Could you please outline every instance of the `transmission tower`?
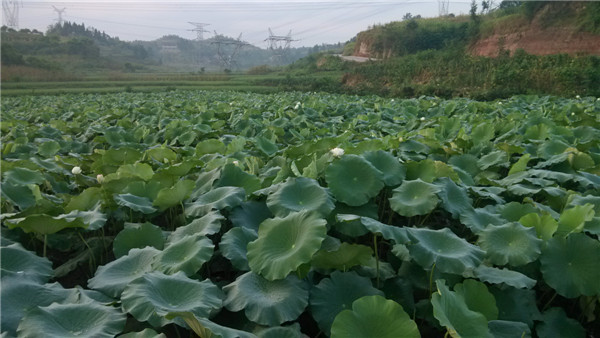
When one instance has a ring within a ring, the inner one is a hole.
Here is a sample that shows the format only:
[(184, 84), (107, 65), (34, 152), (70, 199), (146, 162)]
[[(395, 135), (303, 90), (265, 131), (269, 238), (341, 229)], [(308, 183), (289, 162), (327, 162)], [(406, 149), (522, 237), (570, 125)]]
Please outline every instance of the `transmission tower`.
[(52, 6), (55, 12), (57, 12), (58, 16), (57, 21), (59, 26), (62, 26), (63, 21), (63, 17), (62, 16), (66, 8), (59, 9), (53, 5)]
[(447, 16), (449, 13), (449, 0), (438, 0), (437, 3), (438, 1), (439, 16), (442, 17)]
[(235, 40), (231, 39), (227, 39), (223, 36), (214, 31), (215, 37), (211, 44), (217, 44), (217, 54), (220, 62), (224, 69), (230, 69), (235, 66), (236, 67), (238, 66), (236, 58), (237, 58), (238, 54), (242, 47), (250, 44), (241, 41), (242, 33)]
[(20, 0), (2, 0), (2, 6), (4, 17), (4, 21), (6, 26), (14, 29), (18, 29), (19, 13), (19, 8), (23, 6)]
[(195, 31), (197, 34), (196, 40), (199, 41), (200, 41), (204, 40), (203, 33), (206, 32), (210, 32), (204, 29), (204, 27), (210, 25), (211, 24), (192, 22), (187, 22), (196, 27), (193, 29), (189, 29), (189, 31)]
[(273, 52), (272, 59), (276, 61), (282, 61), (286, 58), (290, 48), (292, 42), (297, 40), (292, 39), (292, 31), (290, 30), (287, 35), (283, 36), (284, 35), (275, 35), (269, 27), (269, 37), (264, 40), (268, 42), (268, 49)]

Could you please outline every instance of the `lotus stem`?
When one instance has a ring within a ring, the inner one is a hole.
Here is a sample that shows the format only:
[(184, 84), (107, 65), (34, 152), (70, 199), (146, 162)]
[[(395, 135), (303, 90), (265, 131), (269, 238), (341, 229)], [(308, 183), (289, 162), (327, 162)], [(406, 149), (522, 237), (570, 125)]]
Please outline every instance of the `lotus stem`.
[(430, 298), (432, 294), (433, 282), (433, 277), (436, 264), (436, 262), (435, 261), (433, 265), (430, 273), (429, 284), (429, 296)]
[(46, 257), (47, 255), (47, 234), (44, 235), (43, 252), (43, 257)]
[(82, 241), (83, 241), (84, 245), (86, 246), (90, 253), (92, 265), (93, 264), (95, 267), (96, 265), (94, 254), (91, 248), (87, 242), (82, 236), (80, 231), (77, 231), (77, 233)]
[(373, 239), (374, 250), (376, 261), (376, 283), (378, 289), (380, 286), (380, 275), (379, 260), (378, 249), (377, 236), (378, 235), (374, 234)]

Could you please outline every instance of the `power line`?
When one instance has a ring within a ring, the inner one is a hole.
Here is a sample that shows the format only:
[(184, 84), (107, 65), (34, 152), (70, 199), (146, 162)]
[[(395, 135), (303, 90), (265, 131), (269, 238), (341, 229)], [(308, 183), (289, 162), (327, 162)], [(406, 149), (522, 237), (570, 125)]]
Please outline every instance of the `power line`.
[(204, 40), (203, 33), (206, 32), (210, 32), (206, 30), (205, 31), (204, 27), (210, 25), (210, 24), (194, 22), (187, 22), (190, 24), (196, 27), (193, 29), (189, 29), (189, 31), (195, 31), (197, 34), (196, 40), (199, 41), (200, 41)]
[(58, 20), (57, 18), (58, 24), (60, 26), (62, 26), (63, 20), (63, 14), (66, 9), (66, 8), (59, 9), (53, 5), (52, 4), (53, 9), (57, 12), (58, 16)]
[(3, 12), (4, 16), (5, 25), (11, 28), (18, 29), (19, 25), (19, 8), (22, 7), (22, 2), (19, 0), (3, 0), (2, 3)]

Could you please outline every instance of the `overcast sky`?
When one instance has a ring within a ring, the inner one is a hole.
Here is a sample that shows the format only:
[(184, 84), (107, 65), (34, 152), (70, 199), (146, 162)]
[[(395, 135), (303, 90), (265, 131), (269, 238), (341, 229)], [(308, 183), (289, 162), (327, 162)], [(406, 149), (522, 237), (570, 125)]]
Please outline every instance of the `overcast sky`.
[[(204, 38), (212, 37), (215, 31), (221, 35), (237, 37), (242, 33), (242, 40), (266, 49), (268, 43), (264, 41), (269, 35), (269, 28), (277, 35), (287, 35), (291, 29), (291, 36), (295, 40), (291, 46), (312, 46), (323, 43), (345, 42), (370, 26), (400, 20), (407, 13), (429, 17), (438, 16), (438, 0), (408, 0), (386, 1), (357, 0), (353, 1), (343, 0), (324, 1), (306, 0), (254, 1), (256, 0), (196, 1), (144, 1), (136, 0), (118, 1), (114, 0), (100, 1), (74, 1), (22, 0), (22, 6), (19, 11), (19, 28), (36, 29), (45, 32), (48, 26), (57, 22), (58, 14), (53, 8), (64, 9), (63, 20), (84, 24), (126, 41), (139, 40), (153, 40), (165, 35), (173, 34), (190, 39), (197, 38), (194, 26), (188, 22), (206, 23)], [(470, 0), (449, 0), (449, 13), (460, 14), (467, 14), (470, 7)]]

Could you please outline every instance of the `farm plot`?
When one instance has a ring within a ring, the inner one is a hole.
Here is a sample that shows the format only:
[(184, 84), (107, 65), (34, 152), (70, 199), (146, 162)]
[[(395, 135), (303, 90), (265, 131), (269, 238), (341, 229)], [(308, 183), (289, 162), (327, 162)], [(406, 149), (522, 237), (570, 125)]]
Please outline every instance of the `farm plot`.
[(426, 98), (403, 100), (308, 93), (253, 94), (229, 92), (180, 91), (167, 93), (136, 93), (6, 98), (2, 100), (2, 243), (1, 328), (4, 336), (113, 337), (190, 336), (257, 337), (433, 337), (448, 334), (454, 337), (582, 337), (600, 334), (596, 319), (600, 313), (600, 101), (594, 98), (515, 97), (498, 103)]

